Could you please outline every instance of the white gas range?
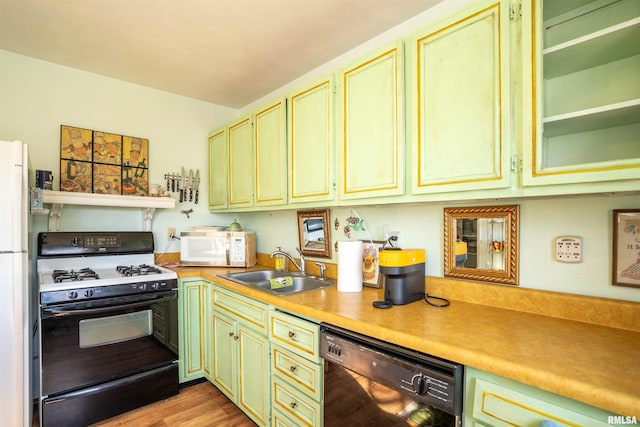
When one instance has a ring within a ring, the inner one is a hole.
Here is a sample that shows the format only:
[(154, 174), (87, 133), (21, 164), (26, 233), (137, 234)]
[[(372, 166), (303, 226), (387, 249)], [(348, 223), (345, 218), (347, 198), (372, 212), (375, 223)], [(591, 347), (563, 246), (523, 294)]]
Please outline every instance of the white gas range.
[(50, 232), (39, 234), (37, 267), (40, 296), (46, 300), (49, 293), (54, 292), (58, 295), (57, 302), (61, 302), (62, 291), (66, 291), (67, 300), (78, 300), (96, 297), (98, 289), (101, 296), (106, 296), (116, 291), (105, 288), (115, 285), (130, 285), (131, 292), (143, 292), (177, 287), (177, 273), (154, 263), (154, 245), (152, 232)]
[(46, 232), (38, 235), (38, 253), (40, 361), (41, 365), (40, 410), (42, 427), (57, 426), (82, 427), (178, 393), (178, 297), (177, 273), (154, 264), (154, 243), (152, 232)]

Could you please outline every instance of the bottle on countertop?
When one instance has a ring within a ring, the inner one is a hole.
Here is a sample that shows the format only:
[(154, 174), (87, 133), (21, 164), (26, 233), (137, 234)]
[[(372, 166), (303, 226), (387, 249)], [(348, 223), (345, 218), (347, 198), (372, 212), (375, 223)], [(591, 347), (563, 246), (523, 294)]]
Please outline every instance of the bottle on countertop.
[[(281, 254), (277, 254), (274, 256), (275, 264), (275, 270), (278, 271), (286, 271), (286, 261), (285, 257)], [(276, 250), (281, 251), (281, 247), (279, 245)]]

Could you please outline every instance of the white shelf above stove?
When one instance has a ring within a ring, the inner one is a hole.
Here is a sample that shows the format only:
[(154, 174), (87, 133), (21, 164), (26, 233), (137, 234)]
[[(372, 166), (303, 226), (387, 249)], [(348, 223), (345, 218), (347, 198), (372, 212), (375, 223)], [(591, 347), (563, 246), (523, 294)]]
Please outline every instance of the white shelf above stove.
[(143, 226), (145, 231), (150, 231), (153, 217), (156, 208), (175, 208), (175, 199), (168, 197), (156, 197), (134, 196), (87, 193), (67, 192), (48, 190), (44, 190), (43, 199), (43, 204), (51, 206), (49, 210), (49, 231), (58, 231), (60, 214), (64, 205), (76, 205), (110, 207), (116, 207), (137, 208), (142, 209), (144, 215)]

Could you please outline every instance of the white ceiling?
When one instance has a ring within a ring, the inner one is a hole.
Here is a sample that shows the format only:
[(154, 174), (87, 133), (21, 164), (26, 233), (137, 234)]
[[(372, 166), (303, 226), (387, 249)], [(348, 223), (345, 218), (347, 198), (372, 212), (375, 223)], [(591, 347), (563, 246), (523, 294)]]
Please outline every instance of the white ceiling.
[(240, 108), (266, 95), (287, 83), (436, 4), (442, 0), (0, 0), (0, 49), (119, 79), (233, 108)]

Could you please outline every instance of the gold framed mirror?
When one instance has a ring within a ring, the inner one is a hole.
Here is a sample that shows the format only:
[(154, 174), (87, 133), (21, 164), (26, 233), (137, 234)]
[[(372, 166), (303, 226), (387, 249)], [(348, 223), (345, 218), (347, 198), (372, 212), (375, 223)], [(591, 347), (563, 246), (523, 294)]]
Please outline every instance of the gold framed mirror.
[(329, 209), (322, 210), (306, 210), (297, 212), (298, 219), (299, 247), (302, 255), (323, 258), (331, 258), (331, 245), (329, 225)]
[(517, 285), (519, 280), (519, 206), (515, 205), (500, 206), (450, 208), (444, 208), (444, 276), (513, 285)]

